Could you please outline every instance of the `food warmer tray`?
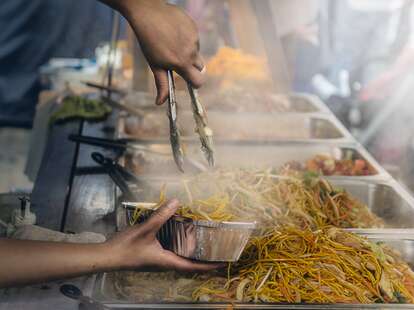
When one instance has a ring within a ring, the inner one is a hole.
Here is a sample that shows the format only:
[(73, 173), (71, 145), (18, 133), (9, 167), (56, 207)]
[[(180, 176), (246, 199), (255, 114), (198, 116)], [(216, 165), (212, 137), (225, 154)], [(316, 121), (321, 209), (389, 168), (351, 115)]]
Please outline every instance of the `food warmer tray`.
[[(328, 114), (331, 113), (328, 107), (315, 95), (304, 93), (293, 93), (289, 95), (290, 103), (286, 110), (279, 111), (278, 113), (324, 113)], [(144, 110), (154, 110), (158, 108), (154, 105), (155, 95), (152, 95), (146, 92), (134, 92), (129, 94), (124, 98), (125, 104)], [(181, 110), (191, 110), (190, 99), (187, 93), (183, 91), (177, 91), (177, 101)], [(208, 111), (223, 111), (222, 107), (218, 101), (217, 104), (208, 104), (208, 97), (201, 92), (200, 97), (203, 103), (205, 103)]]
[[(354, 196), (369, 206), (372, 211), (385, 219), (387, 224), (394, 228), (414, 228), (414, 199), (403, 187), (393, 180), (389, 176), (364, 149), (359, 146), (348, 132), (334, 116), (325, 116), (321, 114), (306, 115), (302, 113), (292, 117), (288, 114), (279, 119), (290, 119), (286, 123), (291, 125), (306, 122), (307, 132), (312, 139), (292, 139), (294, 140), (309, 143), (310, 149), (318, 148), (320, 140), (327, 143), (323, 146), (329, 150), (328, 144), (332, 144), (331, 148), (338, 147), (341, 153), (341, 147), (337, 143), (346, 142), (354, 145), (350, 146), (367, 160), (379, 173), (374, 178), (358, 179), (354, 177), (336, 178), (331, 179), (332, 183), (336, 186), (345, 188)], [(358, 304), (350, 305), (337, 304), (317, 305), (293, 304), (239, 304), (209, 303), (155, 303), (139, 304), (126, 300), (120, 300), (116, 298), (108, 280), (108, 274), (100, 274), (97, 279), (93, 293), (94, 297), (104, 302), (113, 309), (414, 309), (414, 304), (382, 304), (362, 305)], [(375, 240), (387, 242), (400, 251), (405, 259), (412, 264), (414, 263), (414, 242), (410, 240), (405, 240), (402, 234), (389, 234), (387, 238)], [(325, 132), (325, 129), (318, 132), (317, 129), (325, 126), (316, 123), (321, 119), (326, 121), (334, 126), (334, 133), (325, 134), (325, 140), (319, 132)], [(149, 181), (157, 183), (158, 188), (165, 180), (158, 180), (151, 178), (145, 178)], [(279, 120), (272, 115), (275, 123)], [(125, 132), (121, 130), (121, 136), (125, 136)], [(287, 140), (287, 138), (281, 138), (278, 140)], [(244, 124), (251, 124), (250, 120)]]
[(389, 228), (414, 228), (414, 198), (397, 182), (393, 180), (385, 181), (360, 181), (332, 179), (331, 181), (334, 186), (345, 189), (354, 197), (366, 204), (372, 212), (384, 220), (388, 227)]
[[(225, 113), (213, 111), (208, 112), (209, 127), (214, 131), (214, 141), (259, 141), (263, 142), (270, 141), (292, 141), (323, 142), (327, 141), (339, 143), (342, 142), (354, 142), (353, 137), (345, 128), (334, 116), (320, 113), (314, 114), (299, 113), (295, 114), (265, 113)], [(132, 117), (120, 117), (118, 126), (118, 130), (120, 138), (135, 138), (144, 141), (152, 140), (155, 141), (168, 141), (169, 135), (169, 127), (166, 120), (165, 109), (161, 109), (155, 110), (147, 111), (142, 118)], [(188, 111), (179, 111), (178, 121), (183, 140), (194, 140), (199, 139), (194, 131), (194, 122), (192, 113)]]
[[(92, 293), (94, 298), (104, 303), (108, 306), (114, 309), (385, 309), (389, 310), (394, 309), (414, 309), (414, 304), (372, 304), (368, 305), (358, 304), (328, 304), (324, 305), (314, 304), (260, 304), (238, 303), (231, 304), (219, 303), (164, 303), (160, 302), (150, 303), (137, 303), (126, 296), (121, 298), (116, 292), (111, 278), (111, 274), (105, 273), (99, 275), (96, 280)], [(400, 252), (403, 258), (412, 265), (414, 262), (414, 241), (411, 239), (405, 239), (397, 240), (396, 236), (392, 234), (383, 234), (383, 237), (374, 236), (368, 238), (376, 242), (385, 242)], [(147, 279), (145, 285), (152, 285)], [(154, 282), (154, 287), (157, 285)]]
[[(414, 229), (414, 198), (400, 185), (395, 181), (366, 181), (339, 179), (332, 179), (331, 182), (335, 187), (344, 189), (357, 199), (366, 205), (370, 210), (384, 221), (388, 228)], [(177, 186), (179, 181), (170, 179), (169, 181), (156, 177), (149, 177), (142, 179), (146, 185), (145, 194), (141, 189), (139, 192), (140, 201), (145, 202), (153, 202), (158, 201), (159, 195), (159, 189), (166, 184), (166, 193), (167, 197), (174, 197), (177, 190)], [(124, 208), (118, 207), (116, 217), (117, 230), (121, 230), (125, 228), (127, 224), (127, 216)]]
[[(373, 180), (389, 180), (391, 177), (364, 148), (356, 144), (348, 143), (337, 144), (331, 143), (313, 143), (315, 144), (295, 142), (255, 143), (234, 142), (236, 143), (216, 143), (215, 148), (218, 168), (223, 167), (229, 168), (246, 167), (252, 167), (266, 169), (270, 167), (279, 168), (285, 164), (293, 161), (303, 163), (317, 155), (328, 155), (338, 160), (347, 158), (352, 159), (361, 159), (365, 160), (374, 174), (365, 176), (331, 176), (326, 178)], [(125, 167), (138, 175), (176, 176), (180, 175), (173, 161), (171, 153), (171, 148), (169, 144), (151, 143), (147, 143), (145, 146), (150, 152), (130, 150), (125, 156)], [(192, 163), (185, 163), (185, 169), (186, 173), (198, 173), (205, 163), (204, 156), (197, 143), (188, 142), (185, 146), (187, 157), (191, 159)], [(158, 155), (153, 152), (158, 151), (167, 155)], [(194, 162), (200, 165), (194, 167)]]

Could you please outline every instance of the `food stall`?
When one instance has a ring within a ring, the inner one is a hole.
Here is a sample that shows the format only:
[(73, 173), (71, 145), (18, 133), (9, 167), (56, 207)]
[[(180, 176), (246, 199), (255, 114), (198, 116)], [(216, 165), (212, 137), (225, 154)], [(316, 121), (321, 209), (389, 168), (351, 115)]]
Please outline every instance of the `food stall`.
[[(311, 112), (281, 111), (273, 114), (256, 112), (249, 114), (249, 129), (244, 131), (246, 119), (238, 124), (237, 120), (229, 119), (228, 112), (209, 112), (210, 127), (215, 128), (215, 119), (227, 119), (232, 125), (215, 136), (216, 168), (216, 182), (226, 179), (226, 173), (220, 174), (220, 169), (229, 170), (236, 175), (243, 169), (252, 169), (256, 173), (262, 173), (262, 179), (254, 179), (255, 182), (270, 182), (269, 186), (287, 186), (295, 201), (287, 208), (292, 214), (296, 204), (308, 204), (312, 202), (296, 200), (300, 194), (291, 188), (295, 184), (284, 179), (293, 171), (307, 172), (312, 171), (322, 174), (333, 188), (334, 196), (344, 190), (344, 200), (337, 200), (341, 220), (335, 223), (332, 219), (322, 222), (341, 227), (376, 244), (386, 244), (398, 252), (392, 254), (409, 264), (411, 260), (410, 240), (413, 226), (414, 199), (405, 188), (392, 178), (328, 111), (318, 99), (308, 95), (294, 94), (288, 100), (300, 98), (301, 102), (319, 109)], [(241, 280), (238, 274), (243, 268), (237, 265), (235, 274), (216, 273), (196, 277), (171, 272), (157, 273), (145, 273), (123, 272), (98, 275), (92, 296), (115, 308), (215, 308), (220, 309), (228, 307), (241, 308), (274, 309), (286, 308), (270, 298), (280, 298), (281, 303), (294, 302), (297, 309), (310, 308), (299, 294), (290, 300), (283, 294), (276, 297), (267, 291), (270, 297), (242, 297), (249, 292), (249, 281)], [(148, 131), (141, 128), (139, 123), (134, 125), (134, 130), (127, 131), (121, 115), (119, 119), (118, 136), (138, 139), (144, 148), (129, 151), (120, 158), (120, 163), (150, 185), (153, 190), (138, 194), (139, 202), (157, 201), (160, 190), (165, 185), (167, 197), (179, 196), (184, 202), (189, 199), (177, 178), (181, 177), (171, 156), (164, 156), (169, 149), (168, 132)], [(188, 130), (186, 155), (199, 163), (203, 163), (203, 155), (195, 138), (191, 138), (192, 132)], [(128, 226), (133, 217), (122, 206), (118, 206), (117, 228)], [(191, 173), (197, 178), (200, 172), (186, 167), (189, 190), (195, 196), (199, 184), (191, 184)], [(257, 284), (271, 282), (268, 278), (272, 271), (258, 273)], [(289, 215), (283, 221), (281, 213), (273, 216), (272, 225), (277, 226), (278, 219), (283, 223), (290, 222)], [(289, 199), (282, 196), (271, 202), (273, 206), (288, 203)], [(301, 189), (308, 188), (310, 196), (316, 189), (301, 183), (296, 185)], [(273, 182), (266, 179), (266, 174), (278, 174), (278, 181)], [(267, 213), (266, 208), (255, 206), (252, 213)], [(360, 308), (361, 304), (346, 306), (333, 302), (339, 308)], [(231, 180), (243, 187), (243, 182), (235, 178)], [(387, 308), (390, 306), (376, 304), (373, 308)], [(244, 184), (244, 190), (258, 184)], [(299, 233), (291, 230), (285, 236), (291, 236)], [(319, 125), (311, 120), (330, 122)], [(148, 132), (154, 133), (153, 139), (148, 139)], [(257, 190), (270, 190), (264, 185)], [(244, 279), (253, 279), (255, 275), (251, 274)], [(322, 218), (331, 213), (326, 209)], [(302, 284), (301, 289), (306, 290), (306, 284)], [(261, 130), (262, 124), (269, 130)], [(293, 243), (291, 255), (295, 255)], [(155, 111), (149, 109), (147, 116)], [(236, 285), (226, 287), (228, 282)], [(261, 215), (255, 214), (258, 222)], [(348, 212), (355, 213), (355, 219)], [(141, 122), (145, 124), (145, 114)], [(295, 265), (285, 265), (290, 269)], [(139, 136), (141, 130), (146, 133)]]
[[(263, 62), (261, 57), (226, 47), (208, 60), (208, 83), (198, 94), (208, 114), (208, 126), (213, 130), (215, 167), (211, 168), (206, 162), (194, 124), (190, 98), (181, 79), (176, 80), (178, 109), (177, 116), (185, 158), (182, 174), (177, 167), (170, 144), (170, 130), (165, 107), (154, 107), (151, 92), (140, 90), (126, 92), (114, 90), (112, 99), (120, 102), (102, 122), (74, 121), (54, 126), (50, 134), (31, 199), (40, 226), (67, 232), (93, 231), (107, 236), (145, 220), (144, 210), (146, 205), (158, 206), (168, 198), (178, 197), (183, 204), (180, 216), (189, 219), (197, 231), (195, 235), (185, 230), (179, 232), (180, 246), (166, 243), (166, 247), (191, 258), (194, 253), (187, 249), (190, 237), (194, 237), (197, 249), (212, 256), (229, 252), (240, 240), (240, 228), (229, 228), (232, 222), (256, 224), (248, 237), (244, 237), (246, 246), (238, 262), (228, 263), (226, 268), (205, 274), (183, 274), (176, 272), (115, 272), (99, 274), (89, 279), (83, 293), (112, 309), (414, 309), (414, 197), (386, 171), (350, 133), (318, 97), (304, 93), (293, 93), (285, 89), (276, 91), (274, 86), (285, 74), (278, 66), (281, 55), (273, 62)], [(257, 27), (269, 29), (264, 21), (272, 23), (271, 18), (259, 19), (269, 13), (254, 0), (253, 10), (259, 15)], [(263, 49), (268, 54), (278, 43), (275, 33), (271, 31), (264, 37)], [(221, 223), (208, 229), (201, 225), (202, 221)], [(210, 240), (202, 239), (203, 229), (211, 233)], [(216, 261), (231, 261), (216, 257)], [(90, 96), (104, 95), (105, 91)], [(202, 240), (207, 243), (198, 248)]]

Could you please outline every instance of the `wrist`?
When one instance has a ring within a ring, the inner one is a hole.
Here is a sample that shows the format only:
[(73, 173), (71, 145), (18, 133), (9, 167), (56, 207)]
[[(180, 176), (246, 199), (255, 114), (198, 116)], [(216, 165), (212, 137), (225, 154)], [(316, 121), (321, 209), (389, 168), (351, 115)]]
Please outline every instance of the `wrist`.
[(94, 253), (96, 254), (98, 259), (97, 268), (101, 271), (113, 271), (117, 270), (122, 269), (122, 261), (120, 258), (119, 252), (109, 241), (103, 243), (95, 245)]
[(106, 271), (127, 270), (139, 268), (140, 264), (139, 260), (140, 261), (138, 253), (131, 258), (131, 254), (128, 245), (121, 241), (116, 239), (111, 239), (106, 242), (101, 244), (100, 245), (100, 256), (105, 258), (102, 263)]

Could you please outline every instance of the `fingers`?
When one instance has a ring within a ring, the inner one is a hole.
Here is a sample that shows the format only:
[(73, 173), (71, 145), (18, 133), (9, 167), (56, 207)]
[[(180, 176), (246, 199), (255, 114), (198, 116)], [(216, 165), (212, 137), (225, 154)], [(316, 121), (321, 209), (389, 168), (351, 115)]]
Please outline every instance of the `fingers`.
[(189, 272), (204, 272), (221, 268), (225, 267), (225, 264), (215, 263), (202, 263), (196, 262), (180, 257), (169, 251), (164, 251), (160, 256), (160, 260), (162, 263), (162, 267), (168, 269), (173, 269), (178, 271)]
[(189, 83), (195, 88), (199, 88), (203, 85), (205, 78), (204, 74), (198, 69), (193, 65), (191, 65), (184, 68), (177, 68), (176, 70), (179, 75), (183, 77), (183, 79), (187, 81)]
[(169, 91), (168, 88), (168, 82), (167, 71), (163, 69), (153, 68), (151, 68), (153, 72), (156, 86), (157, 90), (156, 104), (158, 105), (162, 105), (168, 98)]
[[(205, 78), (206, 67), (203, 58), (198, 52), (194, 58), (194, 59), (192, 64), (185, 66), (176, 67), (175, 70), (185, 81), (189, 83), (195, 88), (199, 88), (204, 84)], [(169, 92), (167, 70), (159, 68), (151, 67), (154, 77), (157, 90), (156, 105), (162, 105), (168, 98)]]
[(197, 52), (197, 56), (195, 58), (194, 63), (194, 67), (199, 70), (202, 74), (204, 73), (203, 70), (205, 70), (206, 67), (205, 66), (203, 57), (198, 53)]
[(205, 66), (203, 57), (197, 52), (194, 57), (192, 64), (193, 65), (187, 65), (186, 67), (178, 68), (176, 70), (178, 74), (179, 74), (189, 83), (195, 88), (200, 88), (203, 84), (205, 80), (205, 76), (206, 68)]
[(177, 199), (173, 199), (169, 201), (168, 201), (154, 212), (154, 214), (143, 224), (142, 224), (141, 228), (143, 232), (150, 232), (154, 234), (154, 235), (157, 233), (164, 223), (168, 221), (175, 213), (179, 207), (179, 203)]

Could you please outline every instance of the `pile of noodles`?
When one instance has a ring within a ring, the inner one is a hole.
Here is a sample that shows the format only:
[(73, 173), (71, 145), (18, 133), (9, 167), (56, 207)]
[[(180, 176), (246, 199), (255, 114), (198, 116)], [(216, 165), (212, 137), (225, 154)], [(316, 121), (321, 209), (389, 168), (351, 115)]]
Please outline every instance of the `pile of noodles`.
[[(269, 228), (290, 224), (303, 228), (317, 229), (327, 225), (332, 225), (345, 228), (374, 228), (384, 227), (384, 222), (369, 210), (367, 206), (350, 196), (346, 191), (333, 188), (328, 181), (318, 178), (309, 178), (273, 175), (268, 171), (234, 170), (202, 174), (194, 178), (182, 181), (173, 195), (178, 198), (182, 204), (179, 213), (184, 216), (197, 220), (226, 221), (257, 221), (262, 228)], [(166, 197), (166, 187), (164, 186), (159, 195), (159, 205), (171, 197)], [(139, 218), (140, 212), (139, 207), (133, 218), (133, 223)]]
[[(182, 206), (178, 213), (189, 218), (218, 221), (257, 221), (261, 229), (250, 241), (238, 263), (228, 265), (227, 274), (214, 273), (185, 279), (175, 273), (176, 283), (180, 278), (186, 286), (175, 288), (175, 296), (165, 292), (164, 300), (177, 300), (207, 302), (218, 301), (224, 302), (315, 303), (414, 303), (414, 273), (398, 254), (385, 245), (372, 242), (339, 228), (360, 228), (383, 227), (385, 223), (370, 211), (364, 204), (353, 198), (344, 190), (336, 189), (326, 180), (302, 175), (298, 177), (273, 175), (272, 171), (234, 170), (209, 173), (184, 181), (175, 188), (174, 195), (180, 199)], [(167, 188), (163, 186), (157, 206), (167, 200)], [(129, 287), (129, 294), (143, 296), (130, 284), (122, 287)], [(136, 208), (132, 223), (139, 219), (142, 209)], [(139, 274), (134, 279), (139, 282)]]

